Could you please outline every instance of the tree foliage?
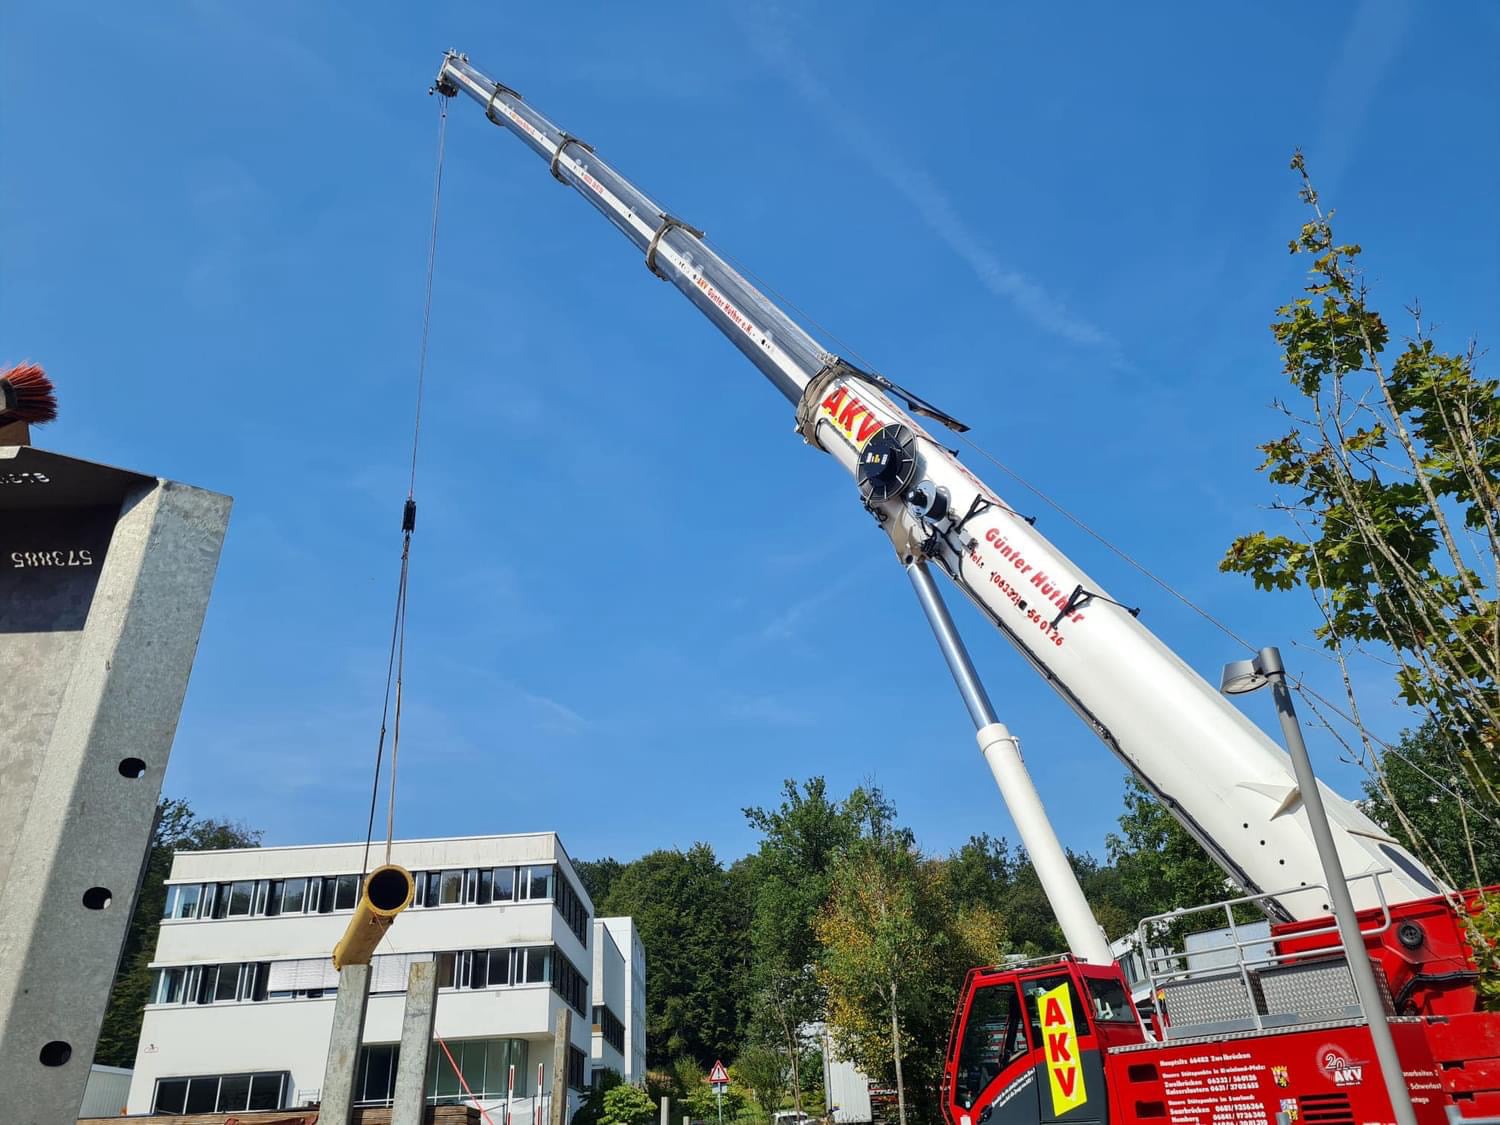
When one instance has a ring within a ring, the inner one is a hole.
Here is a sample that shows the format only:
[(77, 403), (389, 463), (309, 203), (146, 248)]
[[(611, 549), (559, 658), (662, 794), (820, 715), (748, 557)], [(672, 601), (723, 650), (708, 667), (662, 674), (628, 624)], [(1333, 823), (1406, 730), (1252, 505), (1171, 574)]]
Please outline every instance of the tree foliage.
[(780, 1109), (790, 1088), (790, 1062), (785, 1053), (763, 1044), (751, 1043), (742, 1049), (730, 1069), (732, 1076), (746, 1086), (764, 1113), (768, 1115)]
[(1106, 845), (1109, 858), (1115, 866), (1124, 895), (1133, 904), (1140, 904), (1146, 914), (1211, 903), (1239, 893), (1229, 881), (1223, 869), (1210, 859), (1204, 849), (1137, 778), (1129, 776), (1125, 785), (1124, 810), (1119, 818), (1120, 833), (1107, 835)]
[(650, 986), (647, 990), (647, 1062), (656, 1067), (684, 1054), (701, 1060), (732, 1056), (740, 1040), (741, 1006), (745, 968), (746, 904), (735, 893), (735, 884), (707, 844), (696, 844), (685, 852), (674, 850), (655, 851), (628, 865), (613, 881), (600, 913), (632, 916), (650, 959)]
[(154, 954), (165, 902), (165, 881), (171, 869), (173, 853), (178, 850), (207, 850), (258, 846), (263, 834), (238, 823), (199, 817), (184, 800), (162, 799), (158, 805), (156, 821), (144, 867), (142, 882), (127, 931), (95, 1054), (96, 1064), (125, 1067), (134, 1067), (140, 1029), (150, 984), (149, 964)]
[(790, 1066), (794, 1109), (805, 1113), (801, 1069), (802, 1029), (821, 1017), (825, 1000), (816, 970), (820, 947), (813, 926), (828, 897), (833, 866), (840, 855), (870, 826), (891, 822), (895, 812), (878, 789), (856, 788), (844, 802), (829, 800), (825, 779), (814, 776), (800, 787), (793, 779), (785, 781), (781, 804), (773, 809), (754, 807), (743, 810), (748, 822), (762, 833), (761, 844), (750, 860), (749, 881), (753, 889), (750, 935), (751, 956), (752, 1032), (758, 1040), (784, 1050)]
[(1358, 653), (1394, 666), (1395, 690), (1433, 724), (1490, 805), (1500, 800), (1496, 731), (1500, 729), (1500, 620), (1495, 599), (1500, 568), (1500, 383), (1476, 373), (1477, 350), (1440, 351), (1414, 306), (1412, 332), (1392, 360), (1390, 329), (1373, 306), (1359, 263), (1362, 247), (1338, 240), (1298, 153), (1292, 162), (1311, 216), (1290, 244), (1291, 253), (1311, 256), (1311, 278), (1304, 295), (1279, 308), (1272, 327), (1295, 398), (1280, 409), (1292, 421), (1288, 433), (1263, 445), (1262, 470), (1279, 491), (1274, 507), (1291, 525), (1286, 532), (1257, 531), (1234, 540), (1220, 568), (1249, 575), (1262, 589), (1308, 588), (1322, 617), (1317, 633), (1339, 662), (1356, 735), (1348, 741), (1380, 781), (1381, 755), (1361, 720), (1349, 659)]
[[(785, 784), (774, 807), (746, 809), (747, 820), (761, 835), (755, 851), (725, 869), (703, 844), (685, 852), (655, 852), (629, 863), (577, 864), (587, 880), (607, 871), (607, 889), (595, 902), (600, 912), (635, 916), (649, 961), (647, 1088), (657, 1100), (666, 1095), (696, 1118), (716, 1121), (717, 1106), (704, 1076), (714, 1059), (733, 1060), (725, 1120), (737, 1116), (753, 1094), (755, 1110), (768, 1114), (787, 1107), (816, 1115), (823, 1110), (820, 1060), (807, 1026), (826, 1021), (844, 1056), (882, 1083), (895, 1083), (889, 997), (875, 972), (900, 959), (895, 987), (905, 1100), (909, 1119), (936, 1123), (943, 1051), (964, 974), (974, 966), (1001, 963), (1009, 954), (1043, 955), (1063, 952), (1063, 938), (1025, 852), (994, 836), (975, 836), (948, 857), (921, 855), (884, 794), (859, 788), (839, 800), (819, 777)], [(1223, 896), (1224, 879), (1162, 808), (1138, 787), (1132, 789), (1107, 864), (1087, 855), (1069, 855), (1087, 896), (1111, 937), (1133, 932), (1138, 915)]]
[(605, 1091), (602, 1098), (602, 1111), (599, 1118), (599, 1125), (652, 1125), (656, 1118), (657, 1107), (644, 1090), (634, 1085), (620, 1084)]
[(1500, 826), (1491, 807), (1447, 739), (1430, 722), (1403, 737), (1397, 746), (1381, 754), (1380, 781), (1370, 777), (1365, 784), (1365, 808), (1371, 817), (1416, 854), (1427, 854), (1440, 874), (1453, 885), (1485, 886), (1500, 883)]

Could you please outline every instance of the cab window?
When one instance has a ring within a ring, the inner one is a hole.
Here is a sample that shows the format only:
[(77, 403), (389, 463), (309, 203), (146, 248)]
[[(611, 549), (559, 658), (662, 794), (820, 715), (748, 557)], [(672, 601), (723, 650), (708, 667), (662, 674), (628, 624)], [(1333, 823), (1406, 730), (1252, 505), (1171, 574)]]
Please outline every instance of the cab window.
[(1026, 1054), (1029, 1048), (1024, 1027), (1025, 1023), (1020, 996), (1014, 983), (1005, 982), (979, 987), (974, 993), (959, 1052), (954, 1092), (957, 1104), (966, 1109), (972, 1107), (984, 1090), (1011, 1061)]
[(1033, 978), (1023, 981), (1021, 986), (1025, 995), (1027, 1013), (1035, 1042), (1042, 1042), (1042, 1014), (1040, 1010), (1040, 995), (1066, 984), (1076, 1034), (1081, 1036), (1089, 1033), (1088, 1013), (1082, 1002), (1072, 977), (1064, 973)]
[(1137, 1016), (1133, 1002), (1118, 979), (1086, 977), (1085, 982), (1089, 990), (1094, 1018), (1098, 1022), (1137, 1024)]

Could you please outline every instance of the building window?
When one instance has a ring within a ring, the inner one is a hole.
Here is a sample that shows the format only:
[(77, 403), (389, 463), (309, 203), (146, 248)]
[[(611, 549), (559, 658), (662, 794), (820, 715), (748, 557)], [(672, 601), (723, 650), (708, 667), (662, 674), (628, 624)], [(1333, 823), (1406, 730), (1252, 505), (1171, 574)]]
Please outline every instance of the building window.
[[(491, 1101), (505, 1098), (513, 1082), (513, 1096), (528, 1097), (529, 1045), (524, 1039), (446, 1040), (446, 1053), (441, 1045), (434, 1043), (430, 1049), (426, 1082), (427, 1101), (432, 1104), (459, 1104), (468, 1101), (464, 1085), (478, 1098)], [(375, 1044), (362, 1047), (355, 1089), (357, 1103), (364, 1105), (389, 1105), (393, 1099), (395, 1078), (399, 1062), (399, 1044)]]
[(237, 916), (250, 916), (253, 901), (255, 885), (253, 881), (238, 881), (230, 884), (227, 914), (232, 917)]
[(519, 880), (517, 894), (517, 899), (532, 900), (550, 898), (553, 869), (552, 865), (526, 867), (519, 869)]
[(197, 918), (200, 896), (203, 888), (197, 884), (188, 885), (175, 885), (168, 887), (165, 907), (163, 918)]
[(588, 989), (586, 980), (576, 967), (558, 950), (550, 950), (555, 960), (551, 977), (553, 988), (581, 1017), (587, 1015), (589, 1010), (587, 997)]
[(552, 951), (550, 947), (530, 947), (516, 950), (516, 955), (514, 979), (516, 983), (542, 983), (548, 980), (548, 962)]
[(189, 1003), (204, 1004), (243, 1001), (259, 1002), (268, 999), (267, 985), (269, 970), (269, 962), (215, 964), (153, 970), (153, 978), (149, 993), (150, 1002), (158, 1004), (174, 1004)]
[(559, 867), (553, 871), (556, 882), (554, 901), (557, 910), (586, 949), (588, 944), (589, 915), (581, 897)]
[(224, 1113), (251, 1110), (272, 1110), (284, 1108), (290, 1084), (288, 1072), (267, 1072), (157, 1079), (152, 1112), (159, 1114), (194, 1113)]
[(495, 868), (494, 875), (494, 902), (514, 901), (516, 883), (515, 868)]
[(442, 952), (436, 953), (438, 987), (448, 989), (479, 989), (498, 986), (547, 983), (552, 981), (553, 964), (564, 966), (571, 975), (566, 987), (571, 991), (562, 993), (565, 999), (574, 994), (581, 998), (573, 1005), (582, 1015), (587, 1009), (581, 997), (587, 992), (586, 982), (573, 966), (552, 946), (522, 947)]
[(361, 1046), (358, 1072), (356, 1077), (355, 1100), (361, 1104), (390, 1104), (393, 1098), (399, 1051), (399, 1044), (376, 1044)]
[(593, 1009), (593, 1029), (601, 1034), (602, 1038), (617, 1051), (624, 1054), (624, 1029), (622, 1021), (606, 1006), (596, 1005)]
[(307, 880), (303, 878), (289, 879), (284, 882), (280, 913), (284, 914), (293, 913), (301, 913), (304, 909), (307, 891)]
[(354, 873), (330, 876), (309, 877), (281, 880), (248, 880), (214, 884), (174, 884), (167, 887), (163, 919), (220, 919), (228, 917), (275, 916), (285, 913), (327, 913), (355, 909), (359, 898), (360, 877)]
[[(428, 1102), (436, 1104), (458, 1104), (468, 1100), (463, 1090), (465, 1082), (476, 1097), (489, 1100), (504, 1098), (514, 1071), (514, 1096), (528, 1097), (529, 1045), (525, 1040), (505, 1039), (476, 1039), (472, 1040), (446, 1040), (446, 1053), (441, 1045), (434, 1043), (429, 1057), (428, 1080)], [(461, 1071), (463, 1082), (458, 1079)]]
[(585, 1068), (585, 1056), (583, 1052), (569, 1044), (567, 1063), (567, 1082), (569, 1087), (580, 1091), (586, 1089)]

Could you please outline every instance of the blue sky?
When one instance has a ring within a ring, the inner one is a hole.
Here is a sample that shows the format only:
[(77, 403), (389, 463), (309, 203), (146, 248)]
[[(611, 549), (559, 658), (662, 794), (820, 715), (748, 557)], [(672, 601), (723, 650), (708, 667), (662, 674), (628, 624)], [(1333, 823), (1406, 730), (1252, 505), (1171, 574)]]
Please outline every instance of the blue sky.
[[(245, 820), (278, 844), (362, 836), (399, 549), (436, 129), (428, 86), (445, 47), (462, 49), (890, 375), (971, 423), (978, 442), (1226, 623), (1331, 682), (1307, 640), (1312, 617), (1304, 597), (1260, 595), (1215, 565), (1233, 535), (1265, 524), (1255, 444), (1279, 432), (1268, 403), (1284, 389), (1267, 323), (1303, 278), (1284, 246), (1301, 218), (1286, 158), (1299, 144), (1344, 233), (1363, 243), (1379, 306), (1392, 316), (1417, 296), (1448, 342), (1499, 337), (1500, 6), (1372, 2), (1313, 6), (837, 4), (491, 5), (10, 5), (0, 40), (0, 361), (39, 360), (57, 380), (63, 415), (38, 445), (232, 493), (236, 506), (165, 788), (206, 814)], [(944, 851), (980, 830), (1014, 836), (902, 573), (835, 465), (801, 446), (785, 402), (629, 246), (518, 143), (461, 100), (450, 117), (413, 562), (398, 831), (403, 836), (557, 829), (575, 857), (620, 856), (706, 839), (729, 858), (752, 846), (740, 807), (774, 801), (781, 779), (823, 773), (838, 792), (868, 780), (885, 787), (927, 848)], [(1068, 844), (1098, 852), (1119, 811), (1121, 770), (989, 627), (953, 598), (961, 626)], [(1240, 654), (1231, 641), (972, 454), (975, 469), (1206, 675)], [(1389, 734), (1403, 722), (1373, 672), (1364, 693)], [(1317, 764), (1346, 793), (1359, 781), (1325, 740)], [(1268, 699), (1244, 704), (1269, 725)]]

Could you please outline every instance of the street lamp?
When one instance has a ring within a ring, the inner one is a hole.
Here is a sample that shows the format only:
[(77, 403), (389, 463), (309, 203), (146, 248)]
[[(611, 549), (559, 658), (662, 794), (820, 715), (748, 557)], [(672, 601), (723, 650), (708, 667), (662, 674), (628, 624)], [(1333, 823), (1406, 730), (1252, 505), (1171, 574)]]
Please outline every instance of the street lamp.
[(1393, 1113), (1399, 1125), (1418, 1125), (1371, 963), (1332, 836), (1322, 798), (1294, 708), (1279, 650), (1266, 646), (1252, 659), (1232, 662), (1224, 667), (1220, 690), (1227, 695), (1244, 694), (1271, 685), (1282, 730), (1289, 749), (1300, 794), (1324, 874), (1333, 911), (1357, 995), (1367, 1019), (1377, 1060), (1391, 1101)]

